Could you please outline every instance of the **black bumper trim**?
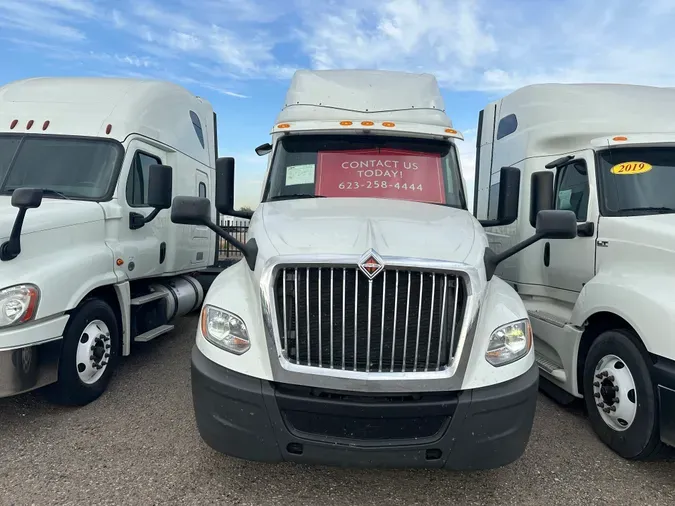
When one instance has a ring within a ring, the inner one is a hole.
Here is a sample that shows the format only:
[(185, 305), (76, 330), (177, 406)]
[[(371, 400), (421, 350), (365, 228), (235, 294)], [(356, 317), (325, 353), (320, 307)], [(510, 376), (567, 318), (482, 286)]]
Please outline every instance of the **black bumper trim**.
[[(289, 403), (296, 407), (303, 405), (300, 393), (291, 400), (271, 383), (228, 370), (208, 360), (195, 346), (192, 352), (192, 394), (198, 430), (203, 440), (212, 448), (227, 455), (247, 460), (272, 462), (291, 461), (301, 463), (356, 467), (432, 467), (462, 470), (490, 469), (506, 465), (520, 458), (528, 443), (536, 407), (539, 375), (536, 364), (525, 374), (513, 380), (491, 387), (452, 393), (434, 402), (433, 397), (410, 409), (423, 415), (426, 409), (446, 419), (439, 431), (430, 437), (382, 441), (337, 439), (321, 434), (304, 434), (289, 427), (280, 407)], [(312, 398), (302, 408), (311, 412), (334, 413), (335, 403), (322, 407), (320, 400)], [(372, 414), (372, 409), (363, 405), (363, 411)]]
[(660, 420), (659, 420), (661, 439), (663, 442), (671, 446), (675, 446), (675, 361), (670, 360), (662, 357), (655, 357), (654, 372), (654, 381), (658, 388)]

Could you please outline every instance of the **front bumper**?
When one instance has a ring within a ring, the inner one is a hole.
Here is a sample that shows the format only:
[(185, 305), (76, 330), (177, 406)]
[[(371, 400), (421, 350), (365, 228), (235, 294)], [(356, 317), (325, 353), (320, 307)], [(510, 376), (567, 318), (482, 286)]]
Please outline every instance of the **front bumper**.
[(68, 320), (68, 315), (61, 315), (56, 317), (0, 330), (0, 398), (12, 396), (42, 387), (56, 381), (58, 376), (58, 364), (61, 351), (63, 331)]
[(658, 389), (660, 420), (660, 428), (661, 440), (668, 445), (675, 447), (675, 361), (670, 360), (662, 357), (657, 357), (654, 366), (654, 379)]
[(247, 460), (272, 462), (289, 461), (304, 463), (361, 467), (430, 467), (466, 470), (488, 469), (508, 465), (522, 455), (528, 443), (536, 408), (539, 373), (535, 364), (525, 375), (495, 386), (458, 392), (406, 394), (370, 394), (330, 391), (272, 383), (228, 370), (207, 359), (195, 345), (192, 352), (192, 391), (197, 424), (202, 439), (212, 448), (222, 453)]

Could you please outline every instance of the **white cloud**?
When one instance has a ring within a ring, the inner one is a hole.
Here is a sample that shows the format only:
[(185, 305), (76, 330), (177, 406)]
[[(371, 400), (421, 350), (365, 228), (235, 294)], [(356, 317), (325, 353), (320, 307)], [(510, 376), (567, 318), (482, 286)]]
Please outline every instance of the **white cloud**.
[(563, 82), (596, 81), (667, 85), (675, 85), (675, 68), (666, 64), (675, 45), (675, 33), (672, 28), (675, 12), (675, 3), (671, 0), (616, 0), (612, 2), (589, 2), (585, 0), (569, 0), (543, 4), (513, 0), (346, 0), (339, 2), (308, 4), (303, 18), (302, 45), (316, 68), (364, 68), (371, 67), (433, 72), (442, 84), (451, 89), (505, 92), (527, 84), (552, 81)]

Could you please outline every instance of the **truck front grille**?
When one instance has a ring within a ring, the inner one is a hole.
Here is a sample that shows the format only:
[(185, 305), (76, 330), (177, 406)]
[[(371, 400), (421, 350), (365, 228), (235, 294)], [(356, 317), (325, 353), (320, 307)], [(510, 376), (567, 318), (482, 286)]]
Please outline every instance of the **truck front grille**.
[(281, 348), (286, 359), (292, 363), (305, 366), (367, 372), (401, 372), (438, 371), (448, 366), (455, 354), (466, 300), (464, 284), (459, 276), (448, 273), (434, 273), (402, 268), (386, 268), (371, 281), (357, 268), (286, 267), (280, 270), (275, 281), (274, 292)]

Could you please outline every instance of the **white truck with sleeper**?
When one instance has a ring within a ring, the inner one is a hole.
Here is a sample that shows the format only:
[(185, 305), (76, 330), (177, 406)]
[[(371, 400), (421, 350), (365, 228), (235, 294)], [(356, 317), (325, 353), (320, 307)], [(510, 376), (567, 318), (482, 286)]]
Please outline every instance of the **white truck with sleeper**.
[(533, 329), (537, 362), (542, 376), (541, 387), (563, 403), (583, 397), (592, 427), (600, 439), (618, 454), (627, 459), (648, 459), (668, 453), (675, 440), (675, 303), (672, 298), (675, 277), (675, 89), (615, 84), (547, 84), (524, 87), (490, 104), (480, 113), (475, 182), (475, 217), (488, 220), (498, 215), (499, 167), (509, 164), (522, 170), (521, 197), (518, 218), (509, 225), (487, 227), (490, 246), (495, 252), (506, 250), (533, 232), (537, 213), (543, 209), (571, 210), (577, 218), (577, 237), (568, 241), (542, 241), (500, 265), (497, 273), (517, 290), (527, 309)]
[(209, 102), (174, 84), (146, 79), (76, 78), (29, 78), (0, 86), (0, 398), (43, 387), (55, 402), (81, 406), (101, 396), (120, 357), (129, 355), (135, 342), (146, 342), (172, 330), (174, 319), (201, 307), (204, 291), (194, 274), (215, 263), (215, 234), (203, 226), (179, 226), (172, 223), (168, 212), (173, 194), (213, 197), (217, 142), (215, 115)]
[[(528, 316), (517, 292), (492, 273), (499, 262), (543, 237), (556, 243), (577, 234), (572, 211), (542, 211), (533, 235), (500, 256), (490, 251), (482, 225), (469, 213), (455, 141), (463, 139), (446, 114), (441, 93), (433, 75), (364, 70), (298, 71), (294, 76), (271, 133), (271, 142), (257, 148), (258, 155), (270, 154), (260, 202), (251, 219), (246, 243), (237, 243), (245, 258), (219, 274), (206, 295), (192, 353), (192, 393), (198, 429), (204, 441), (219, 452), (254, 461), (289, 461), (335, 465), (482, 469), (505, 465), (519, 458), (528, 443), (537, 400), (538, 381)], [(230, 242), (232, 238), (211, 221), (214, 211), (208, 198), (178, 196), (173, 201), (170, 218), (178, 224), (205, 225)], [(216, 207), (223, 216), (231, 213), (233, 200), (234, 158), (222, 158), (216, 162)], [(520, 174), (507, 166), (501, 173), (500, 214), (491, 225), (515, 220)]]

